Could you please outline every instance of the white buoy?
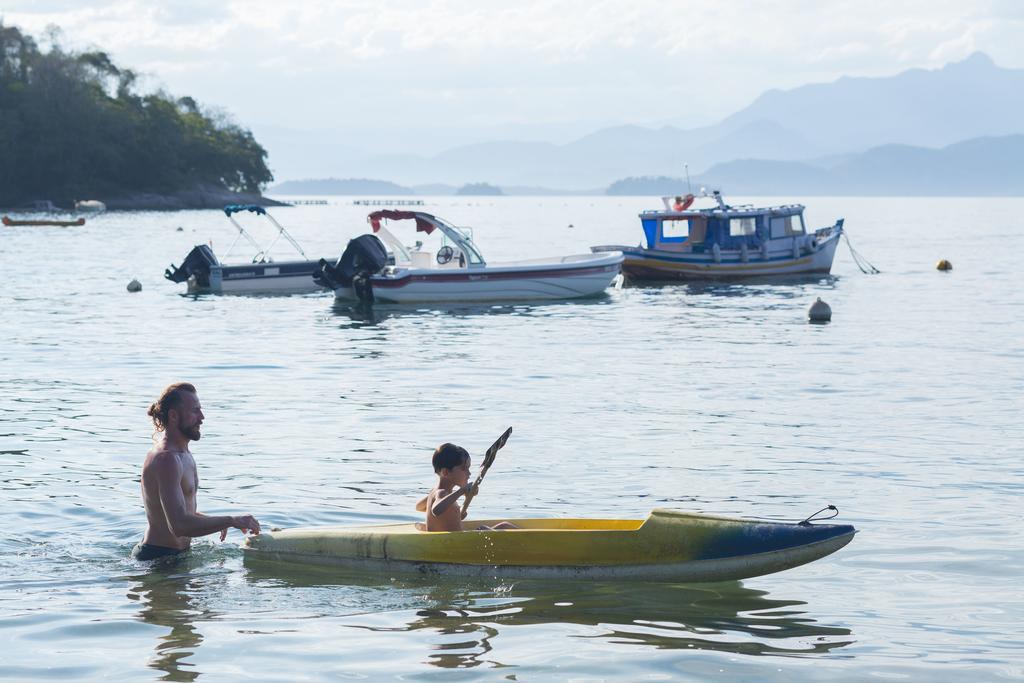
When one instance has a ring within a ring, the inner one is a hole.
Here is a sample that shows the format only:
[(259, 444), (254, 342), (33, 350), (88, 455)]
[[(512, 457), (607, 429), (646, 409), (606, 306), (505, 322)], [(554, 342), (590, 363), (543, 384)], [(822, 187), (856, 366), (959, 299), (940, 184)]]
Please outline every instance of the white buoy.
[(808, 312), (808, 317), (811, 322), (827, 322), (831, 320), (832, 312), (830, 306), (819, 297), (811, 306)]
[(141, 283), (137, 279), (132, 279), (127, 286), (127, 291), (132, 293), (141, 291), (142, 287)]

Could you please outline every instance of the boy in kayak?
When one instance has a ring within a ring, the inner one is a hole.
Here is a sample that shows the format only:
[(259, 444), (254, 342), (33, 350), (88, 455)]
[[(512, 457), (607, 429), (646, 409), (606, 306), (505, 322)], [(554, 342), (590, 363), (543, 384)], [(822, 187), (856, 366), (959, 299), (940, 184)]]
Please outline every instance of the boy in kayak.
[[(462, 508), (457, 502), (459, 498), (467, 496), (473, 487), (469, 483), (471, 457), (465, 449), (450, 443), (444, 443), (435, 450), (432, 457), (432, 464), (438, 476), (438, 482), (434, 489), (416, 505), (416, 510), (426, 513), (426, 531), (462, 531)], [(501, 522), (491, 527), (482, 524), (476, 530), (494, 530), (519, 528), (508, 522)], [(472, 494), (478, 493), (478, 487)]]

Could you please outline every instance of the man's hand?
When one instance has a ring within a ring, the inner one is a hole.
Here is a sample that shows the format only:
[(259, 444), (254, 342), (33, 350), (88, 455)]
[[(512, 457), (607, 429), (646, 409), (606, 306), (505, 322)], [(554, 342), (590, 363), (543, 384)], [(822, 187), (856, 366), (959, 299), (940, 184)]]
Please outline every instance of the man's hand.
[[(256, 518), (251, 515), (233, 516), (231, 526), (242, 530), (244, 534), (250, 532), (256, 535), (260, 534), (260, 525)], [(226, 528), (222, 533), (222, 540), (226, 533)]]

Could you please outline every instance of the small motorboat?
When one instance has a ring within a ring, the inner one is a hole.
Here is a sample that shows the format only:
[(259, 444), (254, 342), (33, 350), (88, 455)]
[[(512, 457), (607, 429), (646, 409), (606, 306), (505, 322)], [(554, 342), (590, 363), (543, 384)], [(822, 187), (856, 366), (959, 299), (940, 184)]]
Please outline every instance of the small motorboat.
[(74, 220), (58, 220), (36, 219), (13, 219), (5, 214), (0, 221), (6, 226), (59, 226), (63, 227), (74, 226), (81, 226), (85, 224), (85, 219), (81, 217)]
[(725, 203), (719, 191), (710, 194), (716, 204), (710, 208), (690, 209), (696, 197), (691, 194), (681, 197), (663, 197), (664, 209), (645, 211), (639, 215), (647, 246), (606, 245), (591, 247), (596, 252), (619, 250), (624, 254), (623, 273), (631, 280), (677, 280), (763, 278), (767, 276), (825, 274), (830, 272), (836, 249), (843, 232), (843, 218), (831, 226), (808, 233), (803, 220), (804, 205), (794, 204), (768, 207), (732, 206)]
[[(203, 244), (195, 246), (179, 266), (171, 265), (165, 272), (165, 278), (177, 283), (186, 282), (188, 293), (249, 294), (287, 294), (319, 291), (323, 288), (312, 279), (319, 264), (318, 260), (309, 259), (301, 247), (273, 217), (263, 207), (256, 205), (228, 205), (222, 210), (239, 233), (221, 258), (217, 257), (210, 246)], [(249, 212), (266, 217), (273, 225), (279, 234), (265, 250), (235, 219), (234, 213)], [(257, 251), (250, 263), (228, 265), (223, 261), (242, 237)], [(303, 256), (302, 260), (277, 261), (270, 257), (270, 251), (283, 236)]]
[[(353, 239), (334, 266), (323, 260), (316, 277), (320, 283), (334, 290), (338, 299), (388, 303), (556, 300), (592, 296), (602, 293), (619, 274), (623, 256), (617, 251), (583, 254), (498, 263), (487, 263), (473, 240), (470, 229), (457, 227), (433, 215), (418, 211), (380, 210), (370, 214), (368, 218), (373, 233)], [(436, 230), (442, 234), (442, 243), (436, 253), (418, 248), (408, 249), (382, 224), (384, 220), (413, 220), (417, 231), (429, 235)]]
[(83, 212), (106, 212), (106, 204), (99, 200), (77, 200), (74, 205), (76, 211)]
[[(246, 538), (242, 546), (247, 559), (323, 565), (370, 571), (505, 578), (578, 579), (677, 582), (725, 581), (747, 578), (785, 570), (825, 557), (849, 543), (857, 532), (852, 525), (768, 522), (655, 509), (646, 520), (618, 519), (513, 519), (518, 529), (449, 532), (423, 532), (421, 524), (409, 523), (355, 527), (321, 527), (274, 530)], [(497, 520), (463, 521), (465, 529), (494, 524)]]

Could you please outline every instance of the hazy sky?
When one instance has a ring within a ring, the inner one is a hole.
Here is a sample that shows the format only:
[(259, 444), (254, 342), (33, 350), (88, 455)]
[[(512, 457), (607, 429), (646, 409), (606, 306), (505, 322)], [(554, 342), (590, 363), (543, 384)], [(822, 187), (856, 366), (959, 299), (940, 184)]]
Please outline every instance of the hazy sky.
[(98, 47), (109, 52), (118, 64), (146, 73), (148, 83), (229, 111), (238, 122), (256, 131), (316, 130), (338, 142), (390, 151), (405, 146), (426, 152), (461, 142), (504, 137), (564, 142), (607, 125), (626, 123), (695, 126), (714, 122), (747, 104), (764, 90), (832, 80), (843, 75), (889, 75), (911, 67), (934, 68), (982, 49), (1003, 67), (1024, 68), (1024, 0), (792, 0), (788, 2), (666, 0), (502, 2), (484, 0), (394, 1), (259, 0), (208, 2), (7, 0), (1, 9), (3, 21), (41, 37), (48, 24), (60, 25), (69, 48)]

